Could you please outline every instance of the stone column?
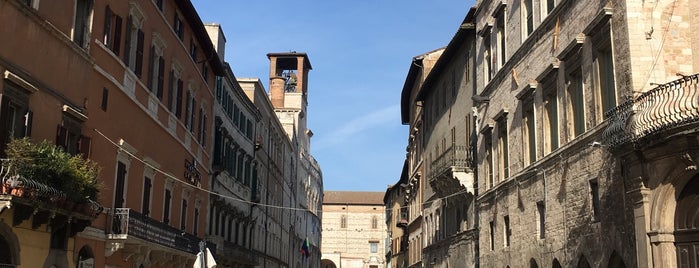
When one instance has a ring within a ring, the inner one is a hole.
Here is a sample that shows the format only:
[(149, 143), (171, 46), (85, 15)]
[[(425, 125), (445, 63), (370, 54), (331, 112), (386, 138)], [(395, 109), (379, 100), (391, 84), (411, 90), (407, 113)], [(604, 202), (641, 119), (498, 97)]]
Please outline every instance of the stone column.
[(636, 253), (637, 268), (643, 268), (652, 267), (652, 253), (651, 246), (648, 235), (648, 231), (650, 230), (650, 209), (649, 196), (651, 192), (649, 189), (644, 186), (642, 177), (631, 178), (631, 185), (630, 190), (626, 193), (630, 196), (634, 203), (634, 228), (637, 252)]

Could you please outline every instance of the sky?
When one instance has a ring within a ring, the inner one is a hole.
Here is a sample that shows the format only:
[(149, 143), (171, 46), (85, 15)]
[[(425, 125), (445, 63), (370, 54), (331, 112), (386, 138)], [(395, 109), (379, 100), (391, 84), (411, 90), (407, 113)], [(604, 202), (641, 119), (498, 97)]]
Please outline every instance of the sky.
[(408, 127), (401, 124), (400, 107), (400, 94), (413, 57), (447, 45), (472, 5), (474, 0), (360, 0), (356, 1), (316, 0), (283, 1), (275, 0), (251, 1), (212, 0), (191, 0), (204, 23), (220, 23), (226, 37), (225, 59), (231, 66), (237, 78), (257, 77), (261, 80), (269, 91), (269, 63), (266, 53), (295, 51), (307, 53), (312, 66), (308, 80), (308, 126), (314, 133), (311, 142), (311, 153), (319, 163), (323, 174), (324, 190), (361, 191), (385, 191), (386, 187), (398, 181), (406, 155)]

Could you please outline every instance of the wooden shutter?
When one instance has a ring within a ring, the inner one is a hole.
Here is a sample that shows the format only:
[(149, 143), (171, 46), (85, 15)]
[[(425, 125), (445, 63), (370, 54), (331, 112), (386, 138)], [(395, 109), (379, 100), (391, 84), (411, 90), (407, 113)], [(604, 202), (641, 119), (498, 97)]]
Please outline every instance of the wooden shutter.
[(56, 145), (61, 147), (65, 150), (67, 150), (67, 144), (68, 132), (67, 128), (66, 128), (59, 124), (57, 127), (56, 144)]
[(158, 65), (159, 67), (158, 72), (158, 76), (157, 81), (158, 83), (156, 95), (159, 100), (162, 100), (163, 95), (164, 81), (164, 71), (165, 63), (164, 59), (161, 55), (158, 59)]
[(28, 109), (25, 115), (27, 117), (25, 118), (24, 131), (23, 135), (24, 137), (28, 137), (31, 136), (33, 120), (33, 111), (29, 110)]
[(108, 4), (105, 9), (105, 15), (104, 20), (105, 18), (104, 31), (104, 35), (103, 42), (107, 47), (111, 47), (112, 41), (113, 43), (112, 28), (112, 12)]
[(118, 56), (120, 52), (120, 47), (122, 31), (122, 18), (119, 16), (114, 15), (114, 19), (113, 36), (111, 45), (110, 47), (114, 54)]
[(181, 79), (178, 79), (177, 84), (177, 92), (176, 107), (176, 111), (175, 113), (177, 118), (180, 119), (182, 118), (182, 105), (183, 83)]
[(138, 29), (137, 36), (136, 64), (135, 69), (134, 71), (137, 76), (137, 77), (141, 78), (142, 74), (143, 57), (144, 39), (144, 32), (140, 29)]
[(155, 92), (155, 88), (153, 84), (154, 79), (152, 78), (156, 75), (154, 73), (156, 61), (155, 48), (154, 44), (151, 48), (150, 47), (149, 67), (147, 81), (147, 86), (150, 90), (151, 92)]
[(91, 142), (91, 138), (84, 136), (81, 135), (78, 141), (78, 151), (82, 156), (82, 157), (86, 159), (89, 158), (90, 154)]
[(192, 102), (190, 110), (191, 110), (190, 119), (190, 132), (194, 132), (196, 119), (196, 109), (195, 111), (196, 105), (196, 98), (195, 100), (193, 95), (192, 97)]
[(125, 51), (123, 59), (124, 59), (124, 65), (129, 66), (130, 61), (131, 41), (131, 32), (133, 25), (132, 26), (133, 21), (131, 16), (128, 16), (127, 18), (125, 34), (125, 43), (124, 41), (125, 48), (124, 52)]
[(185, 107), (185, 114), (183, 120), (184, 118), (185, 127), (188, 129), (190, 129), (191, 119), (191, 114), (190, 116), (191, 108), (190, 104), (191, 105), (190, 101), (191, 97), (191, 94), (188, 90), (186, 94)]

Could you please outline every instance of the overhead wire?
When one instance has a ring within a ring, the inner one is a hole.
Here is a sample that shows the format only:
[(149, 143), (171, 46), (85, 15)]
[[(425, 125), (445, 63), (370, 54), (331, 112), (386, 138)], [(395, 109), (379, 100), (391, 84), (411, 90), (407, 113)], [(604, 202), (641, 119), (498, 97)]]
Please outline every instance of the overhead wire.
[(168, 178), (176, 181), (184, 185), (193, 189), (198, 190), (222, 198), (240, 202), (251, 205), (256, 205), (261, 207), (265, 207), (281, 209), (300, 211), (304, 211), (313, 212), (309, 209), (291, 207), (272, 205), (256, 202), (254, 202), (242, 199), (236, 197), (215, 192), (190, 183), (184, 180), (178, 178), (156, 167), (125, 149), (124, 149), (117, 143), (108, 137), (103, 133), (97, 129), (93, 130), (110, 143), (128, 155), (132, 158), (145, 165)]
[[(312, 210), (304, 208), (300, 208), (284, 206), (271, 205), (258, 202), (254, 202), (232, 196), (219, 193), (198, 186), (176, 177), (151, 164), (129, 151), (124, 149), (116, 142), (97, 129), (95, 127), (94, 131), (118, 149), (130, 156), (132, 158), (170, 179), (174, 180), (190, 188), (222, 198), (240, 202), (246, 204), (264, 207), (289, 210), (294, 211), (304, 211), (313, 212)], [(461, 190), (449, 195), (425, 202), (420, 203), (420, 205), (427, 205), (442, 200), (466, 193), (466, 190)], [(400, 208), (408, 208), (407, 204), (406, 206), (400, 206)]]

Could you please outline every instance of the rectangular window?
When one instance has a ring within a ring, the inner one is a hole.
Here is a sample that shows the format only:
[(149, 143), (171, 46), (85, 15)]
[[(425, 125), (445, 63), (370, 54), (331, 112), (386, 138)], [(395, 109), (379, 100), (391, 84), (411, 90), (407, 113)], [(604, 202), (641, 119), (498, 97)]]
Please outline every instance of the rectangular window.
[(522, 17), (523, 21), (522, 25), (523, 29), (522, 34), (523, 32), (523, 36), (522, 40), (524, 41), (527, 37), (531, 35), (534, 29), (533, 8), (533, 0), (523, 0), (522, 8)]
[(509, 177), (509, 147), (508, 138), (507, 119), (505, 114), (497, 121), (498, 135), (498, 154), (499, 176), (501, 181)]
[(490, 33), (486, 33), (483, 37), (483, 43), (484, 53), (483, 62), (484, 70), (484, 74), (486, 85), (492, 78), (492, 55), (491, 40), (491, 35)]
[(215, 81), (216, 100), (220, 103), (221, 103), (222, 94), (223, 88), (223, 78), (219, 76), (216, 76)]
[(370, 253), (377, 253), (378, 251), (378, 245), (379, 243), (375, 241), (371, 241), (369, 242), (370, 248)]
[(492, 188), (494, 185), (494, 175), (493, 158), (492, 131), (488, 130), (484, 136), (485, 150), (485, 168), (489, 184), (487, 188)]
[(545, 113), (544, 116), (544, 126), (547, 137), (545, 149), (546, 149), (545, 153), (549, 153), (555, 150), (559, 147), (559, 138), (558, 115), (557, 86), (556, 88), (555, 74), (551, 77), (547, 78), (543, 84), (544, 92), (543, 101)]
[(124, 196), (125, 192), (125, 188), (127, 172), (125, 164), (119, 161), (117, 164), (117, 170), (115, 186), (114, 207), (117, 208), (123, 208), (125, 204)]
[(613, 57), (610, 42), (609, 32), (608, 32), (602, 36), (604, 37), (596, 37), (602, 42), (598, 44), (596, 39), (595, 45), (598, 45), (594, 53), (595, 81), (597, 85), (597, 93), (601, 103), (601, 107), (602, 116), (605, 116), (606, 112), (614, 108), (616, 104), (615, 79)]
[(541, 17), (544, 17), (551, 13), (555, 7), (555, 0), (544, 0), (540, 3), (542, 3), (542, 11), (545, 11), (545, 14), (541, 14), (544, 15)]
[(504, 224), (503, 228), (504, 242), (505, 247), (509, 247), (510, 245), (511, 239), (511, 235), (510, 220), (509, 216), (504, 216)]
[(144, 39), (144, 33), (133, 21), (134, 19), (132, 15), (127, 18), (127, 31), (126, 33), (125, 44), (124, 63), (133, 71), (136, 76), (140, 78), (142, 74), (143, 57)]
[(371, 228), (373, 229), (377, 229), (378, 227), (378, 218), (375, 216), (373, 216), (371, 222)]
[(494, 246), (494, 234), (495, 228), (494, 230), (494, 225), (493, 221), (490, 221), (489, 224), (489, 234), (490, 234), (489, 238), (490, 246), (490, 250), (493, 251), (495, 247)]
[(11, 139), (24, 137), (30, 135), (33, 114), (29, 108), (28, 104), (30, 96), (28, 92), (22, 88), (12, 83), (8, 80), (4, 80), (4, 91), (0, 98), (0, 138), (2, 142), (0, 145), (1, 150), (0, 154), (4, 154), (5, 150), (5, 146)]
[(506, 61), (506, 33), (505, 28), (506, 30), (505, 8), (502, 9), (498, 14), (496, 18), (496, 28), (497, 50), (497, 60), (499, 64), (499, 68), (503, 67)]
[(164, 0), (155, 0), (156, 7), (162, 12), (164, 8)]
[(600, 220), (600, 205), (599, 192), (599, 188), (598, 181), (596, 180), (592, 180), (589, 182), (590, 186), (591, 200), (592, 204), (593, 222), (599, 222)]
[(341, 220), (340, 218), (341, 224), (340, 222), (341, 228), (347, 228), (347, 220), (346, 215), (341, 215)]
[(568, 121), (572, 128), (572, 138), (578, 137), (585, 132), (585, 120), (584, 105), (583, 84), (581, 68), (576, 68), (568, 74), (567, 88), (568, 100)]
[(191, 37), (190, 42), (190, 48), (189, 50), (190, 56), (194, 61), (196, 64), (197, 60), (197, 46), (193, 37), (192, 39)]
[(537, 215), (538, 213), (537, 230), (539, 235), (539, 239), (544, 239), (545, 237), (545, 215), (546, 211), (545, 206), (543, 202), (537, 202)]
[(173, 27), (173, 29), (176, 34), (180, 40), (183, 40), (184, 38), (184, 25), (182, 20), (177, 12), (175, 12)]
[(525, 149), (524, 151), (526, 154), (525, 158), (526, 164), (531, 164), (535, 162), (537, 158), (536, 151), (536, 136), (535, 115), (533, 101), (533, 95), (524, 100), (522, 105), (523, 109), (523, 122), (524, 126), (523, 130)]
[(91, 16), (93, 4), (93, 0), (77, 0), (76, 2), (74, 15), (73, 39), (72, 37), (74, 43), (83, 48), (87, 48), (89, 44), (89, 39)]
[(149, 216), (150, 214), (150, 204), (151, 196), (152, 182), (151, 178), (147, 177), (144, 177), (144, 181), (141, 212), (142, 212), (144, 216)]
[(112, 51), (115, 55), (119, 56), (120, 52), (121, 37), (122, 31), (122, 19), (119, 15), (114, 14), (109, 5), (105, 9), (105, 20), (103, 41), (104, 45)]
[(107, 110), (108, 100), (109, 93), (107, 88), (103, 88), (102, 95), (101, 105), (100, 108), (104, 111), (106, 111)]

